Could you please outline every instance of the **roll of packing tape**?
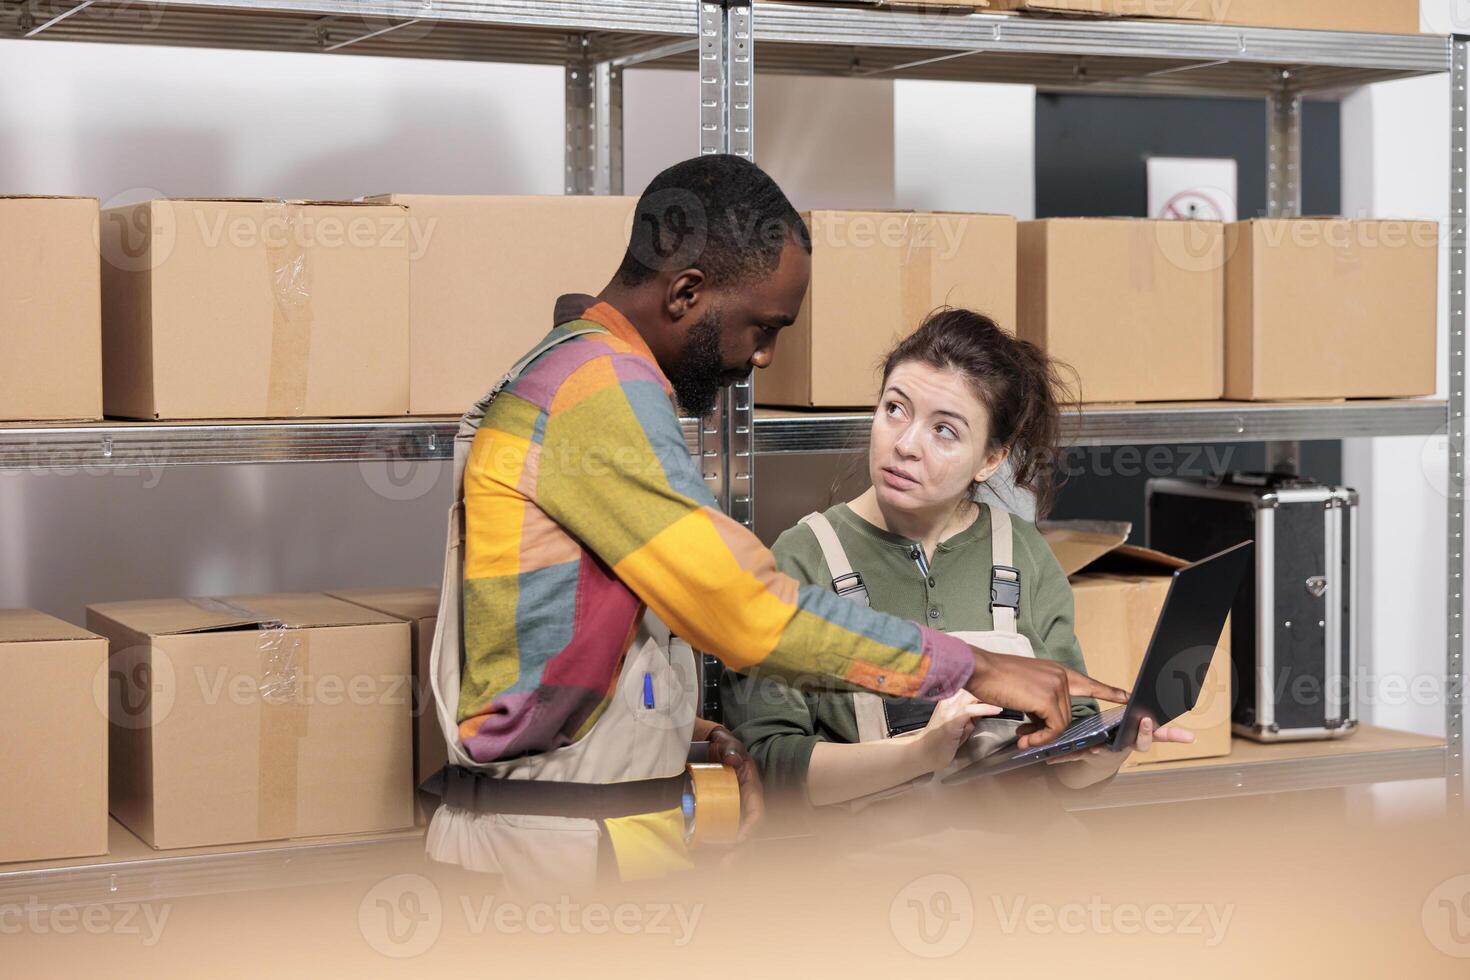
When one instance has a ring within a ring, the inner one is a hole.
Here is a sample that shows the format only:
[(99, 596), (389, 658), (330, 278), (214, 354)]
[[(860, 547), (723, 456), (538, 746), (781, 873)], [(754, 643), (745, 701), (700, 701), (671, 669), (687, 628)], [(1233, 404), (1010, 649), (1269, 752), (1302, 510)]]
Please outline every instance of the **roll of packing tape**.
[(727, 845), (735, 843), (739, 829), (741, 812), (738, 779), (733, 769), (719, 764), (693, 763), (688, 765), (694, 800), (694, 820), (691, 842), (695, 847), (706, 844)]

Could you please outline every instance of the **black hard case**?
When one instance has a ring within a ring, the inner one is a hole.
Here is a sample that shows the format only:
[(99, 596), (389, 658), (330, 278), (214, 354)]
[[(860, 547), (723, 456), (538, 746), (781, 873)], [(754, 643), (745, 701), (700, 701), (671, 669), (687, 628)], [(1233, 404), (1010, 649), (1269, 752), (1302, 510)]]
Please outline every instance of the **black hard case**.
[(1220, 483), (1178, 479), (1153, 479), (1147, 484), (1146, 539), (1149, 547), (1193, 561), (1248, 539), (1256, 541), (1256, 562), (1234, 604), (1231, 623), (1233, 731), (1262, 742), (1346, 737), (1356, 729), (1356, 632), (1353, 610), (1356, 599), (1357, 491), (1278, 475), (1232, 474)]

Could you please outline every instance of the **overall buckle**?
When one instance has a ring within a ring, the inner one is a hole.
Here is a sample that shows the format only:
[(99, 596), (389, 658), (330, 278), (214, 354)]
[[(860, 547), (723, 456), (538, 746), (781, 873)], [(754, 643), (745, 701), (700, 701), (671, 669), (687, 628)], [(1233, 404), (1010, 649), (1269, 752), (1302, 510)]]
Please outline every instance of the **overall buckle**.
[(1003, 606), (1019, 611), (1021, 596), (1021, 583), (1019, 570), (1013, 567), (996, 565), (992, 567), (991, 586), (991, 606)]

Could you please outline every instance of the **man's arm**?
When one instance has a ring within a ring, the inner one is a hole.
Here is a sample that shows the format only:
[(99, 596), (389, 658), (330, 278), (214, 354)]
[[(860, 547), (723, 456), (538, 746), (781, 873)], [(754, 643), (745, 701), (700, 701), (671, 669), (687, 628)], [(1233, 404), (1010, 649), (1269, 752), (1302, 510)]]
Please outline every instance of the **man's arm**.
[(777, 570), (772, 555), (751, 532), (722, 513), (689, 456), (681, 427), (655, 369), (640, 356), (617, 354), (588, 361), (563, 382), (546, 420), (532, 500), (595, 554), (677, 634), (738, 670), (754, 669), (802, 686), (845, 684), (903, 696), (940, 698), (954, 692), (971, 677), (976, 660), (965, 643), (910, 622), (869, 610), (819, 587), (803, 587)]

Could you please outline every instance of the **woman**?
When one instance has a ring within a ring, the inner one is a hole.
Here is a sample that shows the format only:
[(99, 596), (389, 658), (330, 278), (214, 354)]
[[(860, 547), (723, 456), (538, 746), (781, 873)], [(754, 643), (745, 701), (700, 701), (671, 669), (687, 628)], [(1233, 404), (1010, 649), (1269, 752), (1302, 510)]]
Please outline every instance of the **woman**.
[[(1010, 460), (1014, 485), (1035, 494), (1038, 514), (1045, 514), (1054, 494), (1053, 474), (1064, 388), (1051, 361), (1034, 345), (1009, 337), (987, 316), (966, 310), (946, 309), (934, 313), (886, 356), (869, 446), (869, 489), (858, 498), (809, 517), (780, 536), (773, 549), (781, 570), (802, 582), (830, 587), (852, 600), (962, 636), (974, 645), (1004, 653), (1045, 657), (1085, 673), (1086, 667), (1073, 630), (1073, 597), (1066, 577), (1036, 527), (980, 499), (988, 481)], [(798, 795), (819, 806), (867, 799), (900, 790), (950, 766), (962, 744), (972, 756), (1014, 734), (1018, 722), (988, 720), (1001, 711), (962, 692), (936, 705), (865, 694), (799, 691), (770, 679), (727, 673), (723, 682), (726, 721), (756, 758), (771, 796)], [(1083, 785), (1114, 774), (1124, 755), (1093, 749), (1067, 757), (1070, 785)], [(1146, 751), (1154, 740), (1191, 742), (1191, 732), (1145, 724), (1135, 747)], [(1074, 701), (1074, 718), (1096, 712), (1096, 703)], [(978, 723), (988, 738), (967, 742)]]

